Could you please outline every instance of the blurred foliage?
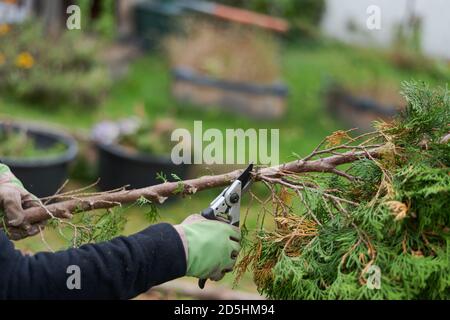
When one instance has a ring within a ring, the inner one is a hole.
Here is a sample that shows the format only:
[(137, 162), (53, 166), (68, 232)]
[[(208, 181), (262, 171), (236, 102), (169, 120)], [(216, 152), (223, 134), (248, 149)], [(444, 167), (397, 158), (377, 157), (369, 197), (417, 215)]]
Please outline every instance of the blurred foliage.
[(61, 143), (56, 143), (49, 147), (45, 148), (39, 147), (34, 139), (28, 135), (26, 131), (9, 129), (7, 127), (0, 131), (0, 154), (5, 157), (16, 158), (35, 158), (50, 157), (54, 155), (62, 154), (67, 149), (65, 145)]
[(96, 19), (92, 19), (92, 9), (94, 4), (94, 0), (78, 0), (78, 4), (82, 13), (82, 22), (83, 26), (82, 29), (89, 32), (95, 32), (99, 36), (105, 39), (112, 40), (116, 35), (117, 31), (116, 16), (115, 12), (116, 8), (116, 1), (112, 0), (105, 0), (99, 1), (99, 15)]
[(425, 55), (422, 50), (422, 45), (421, 41), (422, 37), (422, 27), (423, 25), (420, 17), (415, 16), (411, 16), (406, 23), (399, 23), (395, 28), (391, 51), (388, 52), (388, 59), (396, 66), (402, 69), (426, 72), (438, 80), (446, 81), (450, 81), (450, 69), (446, 62), (431, 58)]
[(163, 119), (157, 119), (153, 121), (150, 121), (150, 117), (143, 116), (144, 122), (140, 124), (139, 128), (135, 131), (128, 134), (124, 134), (119, 137), (118, 143), (131, 153), (141, 153), (153, 155), (169, 156), (175, 143), (171, 141), (171, 132), (179, 127), (174, 119), (167, 118)]
[(104, 37), (112, 40), (115, 36), (117, 31), (116, 28), (117, 25), (116, 20), (115, 9), (116, 1), (110, 0), (106, 0), (108, 1), (103, 0), (101, 3), (101, 9), (99, 18), (94, 22), (94, 30)]
[(90, 109), (100, 102), (110, 84), (107, 70), (96, 57), (96, 53), (99, 48), (99, 41), (89, 38), (79, 31), (64, 32), (58, 39), (47, 39), (40, 24), (35, 21), (31, 21), (21, 25), (10, 26), (8, 31), (0, 35), (0, 92), (4, 95), (13, 96), (19, 99), (37, 104), (42, 108), (48, 108), (55, 109), (69, 104), (82, 108)]

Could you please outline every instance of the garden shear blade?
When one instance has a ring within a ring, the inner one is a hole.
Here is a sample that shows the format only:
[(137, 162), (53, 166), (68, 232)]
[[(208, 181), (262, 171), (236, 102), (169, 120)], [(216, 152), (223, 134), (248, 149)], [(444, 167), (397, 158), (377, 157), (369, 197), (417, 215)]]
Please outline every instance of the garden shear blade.
[[(209, 207), (202, 211), (201, 215), (207, 219), (225, 222), (237, 227), (239, 226), (240, 218), (240, 205), (242, 194), (248, 190), (252, 182), (251, 176), (251, 172), (253, 169), (253, 164), (250, 164), (236, 180), (229, 186), (222, 191), (217, 198), (212, 201)], [(207, 279), (199, 279), (199, 287), (203, 289)]]

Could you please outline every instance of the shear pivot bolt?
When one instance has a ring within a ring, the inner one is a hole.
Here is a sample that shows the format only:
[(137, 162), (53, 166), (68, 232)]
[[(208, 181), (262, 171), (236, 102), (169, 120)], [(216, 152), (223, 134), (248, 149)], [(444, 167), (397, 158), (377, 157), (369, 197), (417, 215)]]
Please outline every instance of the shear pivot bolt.
[(236, 193), (234, 193), (230, 195), (230, 202), (233, 203), (233, 204), (238, 202), (240, 198), (238, 194)]

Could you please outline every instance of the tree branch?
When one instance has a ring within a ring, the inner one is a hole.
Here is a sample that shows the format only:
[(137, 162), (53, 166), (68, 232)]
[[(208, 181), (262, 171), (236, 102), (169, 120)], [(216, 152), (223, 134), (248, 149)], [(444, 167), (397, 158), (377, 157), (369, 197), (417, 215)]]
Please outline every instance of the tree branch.
[[(229, 173), (211, 176), (205, 176), (194, 179), (176, 182), (168, 182), (139, 189), (129, 190), (122, 190), (114, 192), (97, 193), (91, 196), (87, 195), (83, 195), (83, 197), (55, 203), (40, 207), (35, 207), (25, 210), (26, 218), (31, 224), (39, 223), (53, 217), (64, 218), (71, 214), (99, 209), (105, 209), (121, 205), (121, 204), (134, 202), (143, 197), (155, 203), (162, 203), (169, 197), (177, 194), (180, 189), (180, 184), (183, 184), (183, 191), (180, 193), (184, 195), (194, 194), (198, 191), (225, 186), (229, 184), (233, 181), (241, 174), (242, 170), (236, 170)], [(276, 178), (281, 177), (287, 173), (323, 172), (336, 174), (336, 168), (340, 165), (353, 162), (362, 158), (377, 158), (379, 155), (379, 147), (362, 151), (356, 151), (354, 150), (314, 160), (298, 160), (272, 167), (262, 168), (252, 173), (255, 181), (259, 181), (265, 178)]]

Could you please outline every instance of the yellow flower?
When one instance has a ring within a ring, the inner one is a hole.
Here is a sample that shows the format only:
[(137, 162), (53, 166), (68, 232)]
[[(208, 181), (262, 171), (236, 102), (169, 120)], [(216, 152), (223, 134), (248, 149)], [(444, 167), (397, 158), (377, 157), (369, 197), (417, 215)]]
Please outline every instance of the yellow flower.
[(0, 66), (4, 64), (6, 61), (6, 60), (5, 56), (1, 53), (0, 54)]
[(0, 36), (7, 34), (10, 31), (11, 27), (7, 24), (0, 24)]
[(32, 67), (34, 64), (34, 59), (32, 55), (30, 53), (26, 52), (23, 52), (19, 54), (16, 59), (16, 66), (18, 66), (20, 68), (28, 69)]

